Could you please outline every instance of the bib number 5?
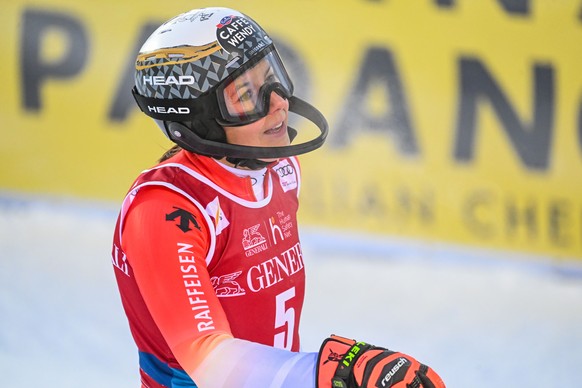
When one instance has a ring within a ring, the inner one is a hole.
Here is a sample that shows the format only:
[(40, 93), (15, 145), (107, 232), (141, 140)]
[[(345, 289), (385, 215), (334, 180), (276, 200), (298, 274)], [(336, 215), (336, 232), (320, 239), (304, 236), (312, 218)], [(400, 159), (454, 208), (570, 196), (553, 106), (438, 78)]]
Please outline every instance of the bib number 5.
[(275, 331), (282, 330), (282, 332), (275, 333), (274, 340), (274, 347), (291, 350), (293, 343), (293, 339), (295, 320), (295, 309), (292, 307), (287, 307), (287, 302), (295, 297), (295, 286), (275, 296), (276, 298), (275, 329)]

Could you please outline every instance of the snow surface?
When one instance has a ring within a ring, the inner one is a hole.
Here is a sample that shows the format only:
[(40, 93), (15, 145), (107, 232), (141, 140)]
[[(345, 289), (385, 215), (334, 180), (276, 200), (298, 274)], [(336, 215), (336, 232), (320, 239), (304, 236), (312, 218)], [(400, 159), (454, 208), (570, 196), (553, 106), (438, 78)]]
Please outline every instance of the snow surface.
[[(308, 279), (306, 301), (301, 328), (304, 351), (317, 351), (322, 340), (332, 332), (409, 353), (437, 370), (450, 388), (495, 387), (580, 387), (578, 371), (582, 361), (582, 266), (575, 262), (557, 262), (548, 258), (519, 256), (497, 251), (483, 251), (447, 245), (304, 228), (301, 234)], [(138, 387), (137, 354), (123, 313), (110, 262), (110, 245), (117, 209), (109, 204), (85, 203), (73, 201), (23, 198), (11, 195), (0, 195), (0, 374), (3, 387), (101, 387)]]

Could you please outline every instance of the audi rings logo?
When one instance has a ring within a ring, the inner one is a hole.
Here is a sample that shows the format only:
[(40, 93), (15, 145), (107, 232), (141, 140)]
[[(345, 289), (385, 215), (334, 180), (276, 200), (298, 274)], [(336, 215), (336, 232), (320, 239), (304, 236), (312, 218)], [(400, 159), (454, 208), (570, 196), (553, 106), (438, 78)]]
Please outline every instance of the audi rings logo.
[(280, 166), (276, 168), (275, 169), (280, 178), (284, 178), (285, 177), (294, 174), (295, 171), (292, 165), (286, 164), (287, 165)]
[(292, 165), (287, 161), (282, 161), (273, 168), (279, 177), (279, 182), (284, 192), (287, 192), (294, 189), (298, 188), (298, 175), (293, 165)]

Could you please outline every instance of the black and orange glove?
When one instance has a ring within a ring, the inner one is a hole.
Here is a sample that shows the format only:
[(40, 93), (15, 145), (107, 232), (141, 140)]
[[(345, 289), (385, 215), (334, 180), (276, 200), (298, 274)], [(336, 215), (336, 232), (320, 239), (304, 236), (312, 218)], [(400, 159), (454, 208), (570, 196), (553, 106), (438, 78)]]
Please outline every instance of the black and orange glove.
[(333, 335), (324, 341), (319, 352), (317, 370), (317, 388), (446, 388), (441, 378), (430, 368), (405, 354), (338, 336)]

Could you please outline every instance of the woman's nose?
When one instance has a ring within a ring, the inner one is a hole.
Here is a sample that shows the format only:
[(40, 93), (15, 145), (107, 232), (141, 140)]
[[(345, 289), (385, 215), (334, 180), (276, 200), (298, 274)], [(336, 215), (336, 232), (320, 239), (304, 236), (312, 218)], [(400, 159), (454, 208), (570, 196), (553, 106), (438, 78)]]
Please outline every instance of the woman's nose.
[(289, 103), (287, 99), (278, 94), (276, 91), (272, 91), (270, 97), (270, 104), (269, 113), (273, 112), (277, 110), (282, 109), (288, 110)]

